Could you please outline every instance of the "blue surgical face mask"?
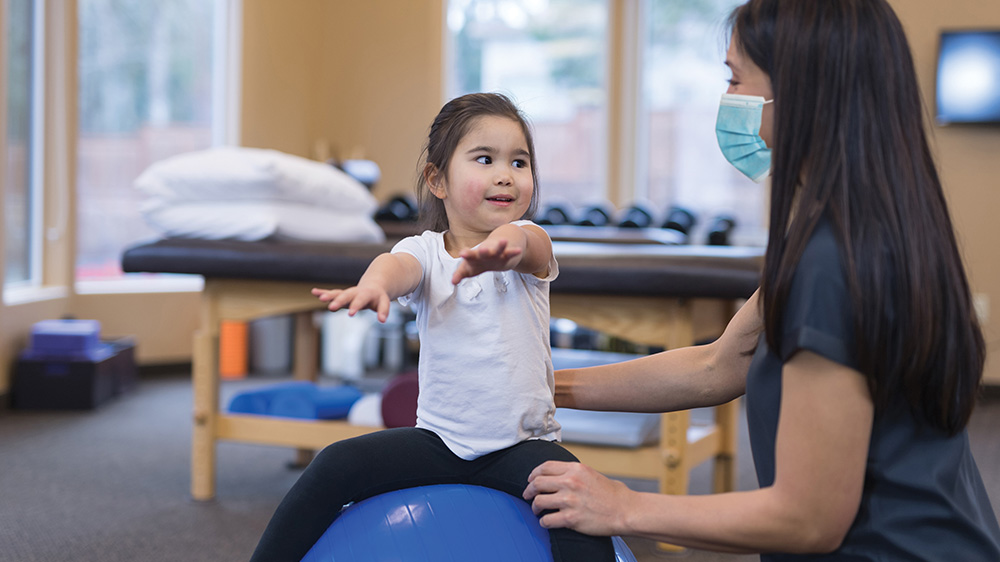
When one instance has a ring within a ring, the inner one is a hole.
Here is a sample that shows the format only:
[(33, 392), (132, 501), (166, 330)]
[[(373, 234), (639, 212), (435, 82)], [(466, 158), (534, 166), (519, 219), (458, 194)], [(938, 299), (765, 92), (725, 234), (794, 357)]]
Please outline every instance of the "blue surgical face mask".
[(763, 106), (774, 100), (766, 100), (762, 97), (723, 93), (717, 118), (716, 131), (719, 146), (726, 159), (742, 173), (755, 182), (760, 183), (769, 175), (771, 164), (771, 151), (759, 135)]

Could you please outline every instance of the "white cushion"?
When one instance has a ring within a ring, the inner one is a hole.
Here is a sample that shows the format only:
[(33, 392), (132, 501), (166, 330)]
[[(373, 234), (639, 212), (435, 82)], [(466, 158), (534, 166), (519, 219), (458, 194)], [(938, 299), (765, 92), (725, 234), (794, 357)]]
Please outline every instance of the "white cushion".
[(229, 239), (253, 241), (271, 237), (281, 239), (326, 242), (382, 242), (385, 238), (383, 230), (367, 215), (338, 212), (324, 208), (307, 206), (298, 203), (236, 200), (227, 203), (213, 202), (192, 202), (157, 206), (151, 209), (143, 209), (143, 215), (148, 225), (165, 237), (212, 239)]
[(661, 416), (657, 414), (622, 412), (588, 411), (565, 408), (558, 408), (554, 419), (562, 426), (562, 441), (569, 443), (604, 445), (633, 448), (658, 442), (659, 438)]
[(342, 171), (330, 165), (273, 150), (241, 147), (218, 147), (201, 151), (191, 152), (164, 159), (149, 166), (134, 182), (134, 187), (147, 196), (144, 208), (150, 209), (180, 202), (209, 201), (271, 201), (294, 202), (349, 213), (373, 215), (378, 203), (365, 186)]
[[(622, 412), (588, 411), (565, 408), (558, 408), (554, 418), (562, 427), (562, 438), (564, 442), (615, 446), (633, 448), (655, 443), (659, 440), (661, 415), (657, 414)], [(552, 357), (554, 368), (559, 369), (579, 368), (616, 363), (641, 357), (641, 355), (573, 349), (552, 348)]]
[(364, 395), (352, 405), (349, 411), (347, 419), (350, 425), (373, 427), (383, 427), (384, 423), (381, 413), (382, 394), (378, 393), (369, 393)]

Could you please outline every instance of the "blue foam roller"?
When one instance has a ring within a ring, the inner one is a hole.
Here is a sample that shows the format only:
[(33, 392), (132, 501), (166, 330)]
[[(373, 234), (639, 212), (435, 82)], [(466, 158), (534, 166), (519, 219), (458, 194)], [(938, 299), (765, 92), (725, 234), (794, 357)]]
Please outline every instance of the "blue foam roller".
[(309, 392), (309, 388), (315, 389), (314, 383), (307, 381), (296, 381), (263, 387), (238, 393), (229, 402), (228, 410), (232, 413), (238, 413), (268, 415), (273, 398), (281, 392), (288, 390)]
[(338, 419), (346, 417), (354, 403), (362, 397), (363, 393), (358, 389), (351, 386), (343, 385), (341, 386), (326, 388), (319, 388), (316, 394), (316, 415), (318, 419)]
[(313, 387), (309, 389), (286, 389), (275, 394), (272, 400), (268, 411), (269, 415), (309, 419), (338, 419), (346, 417), (351, 407), (362, 395), (361, 391), (353, 387), (344, 385), (330, 388)]
[(273, 416), (288, 417), (306, 419), (315, 419), (316, 409), (315, 402), (316, 386), (284, 389), (275, 392), (272, 396), (266, 413)]
[[(406, 562), (438, 562), (444, 560), (475, 560), (481, 562), (546, 562), (552, 560), (548, 531), (541, 527), (527, 502), (493, 489), (469, 485), (445, 484), (397, 490), (373, 497), (348, 507), (303, 558), (301, 562), (337, 562), (387, 560)], [(615, 536), (616, 559), (620, 562), (636, 562), (623, 541)]]

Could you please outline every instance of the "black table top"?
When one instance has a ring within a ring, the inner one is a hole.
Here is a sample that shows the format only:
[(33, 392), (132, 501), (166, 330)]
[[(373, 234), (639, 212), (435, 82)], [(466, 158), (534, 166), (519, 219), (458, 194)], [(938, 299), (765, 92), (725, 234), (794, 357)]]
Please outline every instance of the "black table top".
[[(661, 242), (585, 242), (554, 239), (553, 249), (560, 267), (559, 277), (550, 285), (553, 293), (722, 298), (746, 298), (758, 287), (763, 254), (762, 248), (665, 244)], [(136, 245), (127, 249), (121, 259), (124, 272), (145, 272), (195, 274), (210, 278), (221, 278), (290, 281), (337, 284), (352, 284), (358, 280), (374, 257), (391, 249), (393, 242), (367, 244), (272, 241), (253, 241), (183, 239), (173, 238)]]

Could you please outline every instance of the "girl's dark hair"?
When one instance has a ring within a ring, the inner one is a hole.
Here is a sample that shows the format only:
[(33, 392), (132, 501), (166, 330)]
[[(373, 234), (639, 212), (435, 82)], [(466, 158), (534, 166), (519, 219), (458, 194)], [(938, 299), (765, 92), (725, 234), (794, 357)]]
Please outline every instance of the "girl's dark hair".
[(428, 188), (426, 178), (427, 171), (434, 171), (446, 175), (452, 157), (458, 145), (478, 118), (489, 116), (508, 118), (520, 125), (526, 141), (533, 182), (533, 191), (530, 206), (521, 219), (530, 218), (535, 214), (538, 204), (538, 178), (533, 137), (527, 119), (508, 97), (498, 93), (472, 93), (452, 99), (443, 106), (431, 125), (426, 146), (422, 154), (422, 165), (419, 170), (416, 190), (419, 210), (419, 221), (422, 228), (441, 232), (448, 228), (448, 222), (443, 203)]
[(779, 349), (783, 317), (795, 268), (821, 215), (828, 217), (839, 240), (853, 303), (859, 370), (867, 377), (877, 412), (883, 412), (900, 398), (932, 425), (954, 434), (964, 428), (971, 414), (982, 377), (985, 347), (941, 185), (925, 134), (923, 106), (907, 41), (900, 22), (885, 0), (751, 0), (734, 11), (730, 20), (737, 48), (770, 76), (774, 98), (774, 137), (769, 236), (761, 288), (766, 338), (772, 349)]

